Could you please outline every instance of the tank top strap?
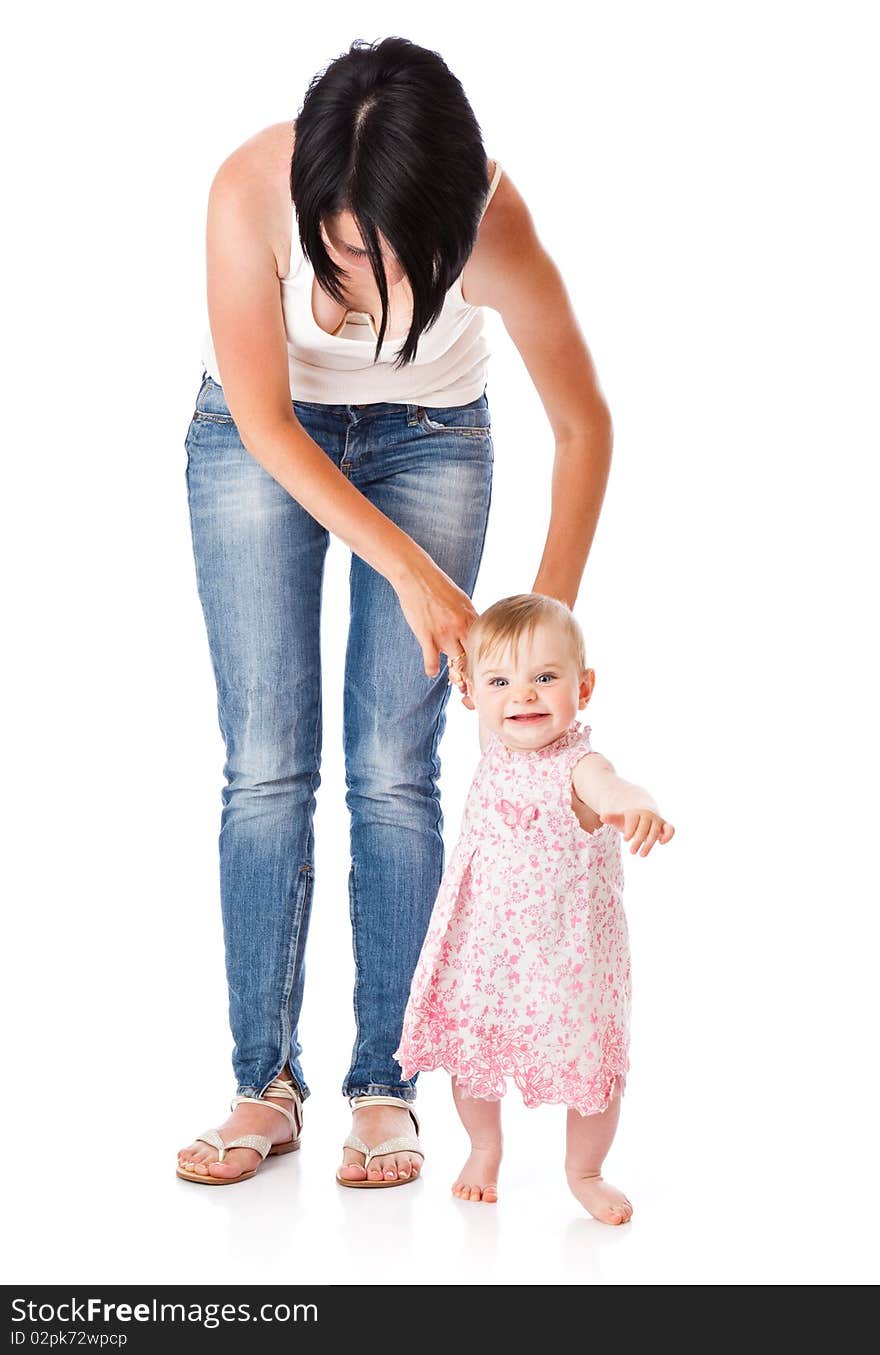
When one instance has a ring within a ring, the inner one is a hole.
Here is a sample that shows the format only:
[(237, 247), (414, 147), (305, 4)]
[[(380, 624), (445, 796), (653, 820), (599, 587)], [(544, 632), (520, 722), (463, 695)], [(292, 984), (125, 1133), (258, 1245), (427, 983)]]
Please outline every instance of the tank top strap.
[(291, 241), (289, 270), (285, 278), (290, 279), (296, 276), (305, 260), (299, 236), (298, 223), (295, 205), (291, 200)]
[(496, 165), (495, 172), (486, 197), (481, 215), (481, 221), (493, 197), (503, 171), (501, 166), (496, 160)]

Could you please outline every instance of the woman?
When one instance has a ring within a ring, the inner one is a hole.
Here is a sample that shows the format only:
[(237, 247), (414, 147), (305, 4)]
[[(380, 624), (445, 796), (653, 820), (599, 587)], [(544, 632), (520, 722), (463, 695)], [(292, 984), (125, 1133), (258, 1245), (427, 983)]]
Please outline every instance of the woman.
[(550, 525), (532, 589), (574, 604), (604, 494), (611, 452), (611, 421), (561, 278), (536, 236), (527, 206), (499, 165), (487, 159), (476, 120), (460, 84), (437, 54), (395, 36), (373, 45), (356, 42), (311, 83), (294, 128), (282, 123), (255, 135), (223, 162), (211, 186), (207, 225), (208, 335), (203, 352), (203, 377), (187, 439), (187, 481), (197, 579), (217, 685), (219, 718), (227, 752), (220, 842), (221, 896), (237, 1090), (230, 1117), (178, 1153), (178, 1176), (209, 1185), (252, 1177), (266, 1155), (298, 1147), (306, 1085), (297, 1030), (313, 879), (313, 818), (321, 749), (320, 611), (323, 564), (330, 532), (351, 547), (351, 610), (345, 673), (344, 745), (351, 845), (350, 900), (356, 964), (354, 1053), (343, 1087), (355, 1117), (337, 1178), (343, 1185), (400, 1185), (420, 1170), (414, 1086), (394, 1061), (409, 985), (443, 869), (438, 748), (449, 691), (445, 662), (463, 653), (489, 512), (493, 458), (481, 307), (499, 311), (543, 400), (556, 440)]

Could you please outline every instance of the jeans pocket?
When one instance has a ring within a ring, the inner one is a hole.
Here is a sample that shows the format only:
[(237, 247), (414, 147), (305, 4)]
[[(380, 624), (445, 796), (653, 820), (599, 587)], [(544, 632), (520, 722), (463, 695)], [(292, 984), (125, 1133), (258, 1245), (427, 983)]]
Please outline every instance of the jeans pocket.
[(427, 433), (449, 433), (459, 436), (486, 439), (491, 437), (491, 415), (485, 395), (466, 405), (453, 407), (426, 407), (418, 406), (418, 418), (420, 427)]
[(193, 422), (205, 422), (225, 424), (233, 424), (234, 420), (226, 404), (222, 388), (206, 375), (203, 380), (197, 396), (193, 416)]

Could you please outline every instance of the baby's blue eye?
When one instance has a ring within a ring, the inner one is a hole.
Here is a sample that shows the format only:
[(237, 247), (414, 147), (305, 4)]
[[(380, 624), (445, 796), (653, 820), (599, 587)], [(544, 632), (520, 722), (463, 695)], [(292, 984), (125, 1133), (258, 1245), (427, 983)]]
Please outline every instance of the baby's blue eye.
[[(545, 685), (544, 678), (551, 682), (556, 680), (557, 675), (551, 672), (547, 672), (539, 675), (536, 681)], [(507, 679), (500, 677), (489, 679), (488, 685), (493, 686), (500, 684), (507, 684)]]

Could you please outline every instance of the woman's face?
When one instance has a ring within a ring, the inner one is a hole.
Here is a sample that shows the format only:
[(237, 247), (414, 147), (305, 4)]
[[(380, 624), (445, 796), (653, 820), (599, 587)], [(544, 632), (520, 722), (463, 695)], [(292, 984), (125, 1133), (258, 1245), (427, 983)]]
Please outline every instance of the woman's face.
[[(354, 217), (349, 211), (342, 211), (323, 220), (321, 228), (325, 245), (331, 258), (357, 281), (372, 280), (372, 270)], [(404, 271), (383, 236), (379, 233), (387, 286), (391, 288), (402, 280)]]

